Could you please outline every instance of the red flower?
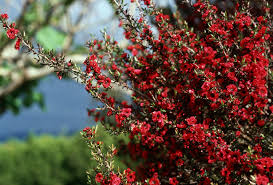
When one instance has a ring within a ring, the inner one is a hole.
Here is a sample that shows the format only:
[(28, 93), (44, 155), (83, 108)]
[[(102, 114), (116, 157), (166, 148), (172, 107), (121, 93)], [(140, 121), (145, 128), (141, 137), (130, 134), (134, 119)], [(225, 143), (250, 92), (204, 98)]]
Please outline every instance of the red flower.
[(162, 97), (166, 97), (165, 98), (169, 95), (167, 94), (168, 92), (168, 88), (165, 88), (163, 92), (161, 93)]
[(261, 176), (260, 174), (256, 176), (256, 181), (257, 185), (268, 185), (269, 181), (269, 180), (266, 176), (262, 175)]
[(273, 106), (272, 104), (269, 108), (271, 112), (272, 114), (273, 112)]
[(126, 178), (127, 178), (127, 182), (129, 182), (130, 183), (135, 181), (135, 172), (128, 168), (129, 169), (125, 170)]
[(201, 87), (203, 91), (208, 91), (210, 89), (211, 85), (211, 83), (206, 81), (206, 82), (203, 83), (202, 87)]
[(257, 124), (262, 127), (263, 126), (265, 125), (265, 121), (263, 120), (259, 120)]
[(159, 111), (155, 111), (153, 112), (152, 113), (152, 119), (155, 123), (156, 122), (163, 124), (165, 119), (165, 116)]
[(177, 179), (175, 178), (177, 177), (172, 177), (174, 178), (169, 178), (169, 181), (170, 185), (177, 185), (178, 183)]
[(97, 173), (95, 179), (98, 183), (102, 182), (103, 178), (103, 175), (101, 173)]
[(147, 6), (151, 4), (150, 0), (143, 0), (145, 5), (147, 5)]
[(15, 49), (17, 50), (21, 49), (20, 48), (21, 39), (18, 38), (15, 45)]
[(1, 18), (4, 19), (8, 19), (9, 18), (7, 14), (5, 13), (6, 14), (1, 14)]
[(111, 177), (111, 182), (110, 180), (111, 184), (112, 185), (120, 185), (121, 184), (121, 180), (116, 174), (112, 174)]
[(104, 88), (108, 88), (109, 87), (111, 83), (111, 80), (108, 76), (103, 82), (103, 86)]
[(132, 54), (133, 56), (137, 56), (138, 52), (138, 50), (134, 48), (132, 50)]
[(195, 117), (194, 116), (190, 116), (192, 117), (186, 119), (186, 120), (189, 125), (192, 125), (196, 123), (197, 121)]
[(236, 82), (239, 80), (235, 77), (235, 73), (233, 72), (229, 72), (227, 76), (228, 76), (228, 78)]
[(229, 94), (235, 95), (237, 91), (237, 87), (233, 84), (231, 84), (227, 86), (227, 90)]
[(260, 87), (258, 91), (259, 95), (262, 97), (266, 97), (267, 95), (267, 88), (265, 87)]
[(261, 23), (264, 19), (262, 16), (260, 16), (257, 18), (258, 22), (260, 22)]
[(15, 38), (19, 31), (18, 30), (14, 28), (11, 28), (7, 30), (7, 37), (11, 39), (15, 39)]
[(62, 78), (62, 73), (58, 72), (56, 72), (57, 75), (60, 81)]
[(160, 185), (160, 182), (158, 178), (158, 174), (156, 172), (151, 179), (149, 181), (149, 185)]

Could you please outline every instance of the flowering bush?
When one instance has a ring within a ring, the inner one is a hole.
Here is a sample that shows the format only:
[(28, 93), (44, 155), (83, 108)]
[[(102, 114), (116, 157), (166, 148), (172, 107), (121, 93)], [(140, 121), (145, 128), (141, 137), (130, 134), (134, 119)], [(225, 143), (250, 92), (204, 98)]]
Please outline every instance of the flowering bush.
[[(193, 13), (199, 17), (200, 25), (199, 29), (191, 29), (178, 13), (174, 15), (175, 21), (170, 22), (170, 17), (157, 10), (151, 0), (130, 1), (137, 4), (140, 14), (139, 18), (129, 14), (124, 4), (114, 0), (124, 33), (125, 37), (130, 43), (125, 50), (113, 39), (105, 33), (105, 40), (93, 40), (89, 42), (90, 56), (84, 61), (85, 71), (76, 66), (72, 61), (66, 62), (64, 57), (56, 57), (53, 52), (47, 52), (40, 47), (36, 49), (16, 30), (14, 25), (9, 25), (6, 21), (6, 15), (1, 16), (9, 38), (17, 37), (19, 43), (16, 47), (21, 43), (38, 56), (38, 62), (54, 67), (60, 79), (68, 72), (73, 73), (80, 78), (85, 85), (85, 89), (94, 97), (100, 100), (105, 105), (102, 109), (107, 111), (107, 117), (114, 118), (116, 122), (109, 124), (99, 111), (91, 110), (87, 113), (95, 116), (97, 121), (101, 121), (111, 134), (127, 133), (130, 139), (127, 149), (132, 159), (139, 160), (139, 166), (135, 169), (128, 169), (122, 172), (114, 170), (113, 159), (118, 150), (112, 146), (109, 151), (105, 153), (102, 148), (103, 143), (96, 140), (96, 133), (94, 128), (85, 128), (82, 133), (87, 142), (93, 156), (98, 163), (95, 180), (99, 184), (105, 185), (136, 184), (147, 184), (151, 185), (164, 184), (256, 184), (265, 185), (273, 182), (273, 161), (272, 86), (272, 22), (268, 1), (261, 1), (263, 12), (252, 12), (249, 6), (249, 1), (244, 1), (240, 4), (236, 4), (233, 11), (223, 11), (206, 1), (199, 1), (193, 5)], [(132, 97), (133, 103), (123, 102), (118, 102), (106, 93), (115, 85), (119, 85), (133, 92)], [(152, 27), (149, 23), (149, 16), (153, 18), (157, 31), (153, 32)]]

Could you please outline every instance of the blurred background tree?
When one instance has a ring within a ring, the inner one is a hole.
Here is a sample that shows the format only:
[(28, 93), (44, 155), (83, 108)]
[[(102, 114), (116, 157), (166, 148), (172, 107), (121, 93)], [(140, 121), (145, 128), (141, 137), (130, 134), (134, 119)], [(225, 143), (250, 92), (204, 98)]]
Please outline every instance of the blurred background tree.
[[(75, 34), (83, 29), (84, 29), (83, 19), (88, 17), (88, 12), (94, 2), (91, 0), (78, 0), (77, 2), (82, 8), (78, 13), (72, 15), (70, 9), (76, 0), (26, 0), (21, 2), (15, 1), (11, 1), (8, 3), (22, 4), (21, 11), (17, 17), (15, 22), (17, 27), (21, 30), (24, 30), (26, 35), (35, 43), (37, 42), (43, 45), (44, 48), (50, 50), (55, 50), (62, 53), (76, 61), (81, 62), (85, 59), (86, 51), (83, 46), (77, 47), (75, 41)], [(12, 40), (7, 39), (5, 33), (1, 31), (0, 38), (1, 39), (0, 48), (0, 114), (2, 114), (9, 110), (16, 114), (18, 114), (21, 108), (30, 106), (34, 103), (38, 103), (42, 108), (44, 105), (43, 95), (35, 90), (35, 88), (41, 78), (46, 76), (54, 72), (46, 67), (36, 65), (35, 62), (34, 57), (25, 53), (24, 48), (20, 51), (14, 50)]]

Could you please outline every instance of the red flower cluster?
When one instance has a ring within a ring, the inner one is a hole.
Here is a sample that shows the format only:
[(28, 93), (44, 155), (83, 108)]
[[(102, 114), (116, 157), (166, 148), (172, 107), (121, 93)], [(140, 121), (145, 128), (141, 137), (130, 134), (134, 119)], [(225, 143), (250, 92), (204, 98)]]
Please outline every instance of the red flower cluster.
[(96, 182), (100, 183), (102, 185), (121, 185), (121, 179), (117, 174), (113, 173), (110, 174), (110, 178), (109, 180), (105, 179), (101, 173), (97, 173), (95, 178)]
[(1, 14), (1, 18), (4, 19), (8, 19), (9, 18), (7, 14), (5, 13), (3, 14)]
[[(132, 43), (127, 48), (129, 53), (122, 51), (116, 43), (106, 38), (106, 42), (98, 41), (90, 44), (92, 51), (89, 62), (85, 62), (88, 74), (93, 72), (90, 79), (96, 79), (98, 88), (105, 78), (98, 76), (104, 69), (97, 67), (103, 63), (103, 56), (110, 53), (112, 60), (103, 64), (109, 71), (114, 83), (122, 76), (129, 81), (133, 88), (133, 105), (129, 107), (114, 101), (109, 104), (109, 97), (104, 95), (103, 101), (112, 108), (118, 110), (108, 115), (115, 114), (117, 124), (115, 129), (129, 132), (131, 141), (128, 145), (128, 149), (133, 159), (143, 159), (138, 168), (138, 180), (152, 184), (161, 184), (167, 182), (173, 185), (192, 182), (204, 184), (216, 183), (229, 184), (240, 182), (246, 182), (245, 176), (255, 175), (258, 184), (272, 182), (272, 167), (273, 159), (269, 157), (272, 150), (268, 149), (269, 145), (265, 144), (265, 137), (259, 137), (269, 133), (268, 128), (272, 126), (272, 107), (271, 102), (272, 94), (269, 90), (268, 85), (272, 80), (268, 75), (271, 60), (269, 44), (273, 40), (269, 33), (269, 26), (264, 16), (256, 16), (245, 13), (241, 13), (239, 4), (233, 14), (225, 15), (214, 6), (207, 2), (199, 1), (194, 4), (194, 12), (201, 15), (200, 19), (205, 29), (204, 33), (196, 33), (181, 25), (180, 30), (175, 26), (171, 25), (169, 16), (153, 10), (150, 1), (143, 1), (152, 10), (159, 33), (158, 38), (154, 37), (150, 26), (146, 25), (143, 20), (130, 20), (135, 21), (133, 26), (121, 18), (122, 25), (125, 30), (125, 37)], [(127, 173), (127, 182), (133, 182), (133, 180), (128, 180)], [(251, 153), (254, 148), (256, 153)]]
[[(15, 29), (15, 23), (12, 23), (12, 24), (8, 26), (8, 24), (6, 22), (7, 18), (8, 20), (8, 15), (6, 14), (1, 14), (1, 17), (0, 17), (3, 24), (3, 27), (7, 29), (7, 32), (6, 33), (8, 38), (10, 39), (14, 39), (16, 38), (18, 33), (19, 33), (19, 30)], [(20, 49), (21, 40), (22, 39), (18, 37), (15, 45), (15, 49), (18, 50)]]
[[(131, 43), (124, 49), (106, 34), (103, 42), (96, 40), (89, 42), (90, 57), (83, 62), (86, 68), (83, 80), (86, 84), (86, 90), (106, 105), (103, 109), (107, 111), (107, 116), (115, 118), (115, 123), (107, 123), (100, 111), (89, 110), (88, 114), (95, 115), (95, 121), (99, 120), (107, 127), (113, 129), (113, 133), (128, 133), (130, 140), (127, 146), (127, 150), (134, 161), (140, 159), (136, 170), (127, 169), (122, 173), (116, 173), (101, 152), (99, 146), (93, 143), (93, 147), (99, 150), (96, 154), (102, 164), (97, 169), (96, 182), (103, 185), (140, 184), (150, 185), (169, 184), (173, 185), (182, 184), (249, 184), (253, 183), (266, 184), (273, 182), (272, 135), (273, 121), (272, 64), (273, 32), (269, 9), (256, 13), (247, 9), (250, 3), (237, 4), (233, 11), (225, 12), (203, 0), (197, 1), (192, 8), (200, 23), (199, 29), (192, 29), (177, 15), (171, 18), (156, 9), (150, 0), (142, 0), (146, 7), (138, 7), (144, 16), (136, 18), (128, 14), (123, 5), (118, 6), (120, 17), (125, 37)], [(120, 102), (109, 96), (107, 92), (114, 84), (132, 91), (132, 103)], [(154, 34), (151, 26), (147, 25), (148, 21), (144, 20), (147, 16), (153, 16), (158, 35)], [(83, 130), (84, 138), (93, 139), (94, 131), (90, 127)], [(7, 33), (8, 37), (14, 39), (19, 31), (11, 27)], [(116, 153), (114, 149), (108, 156)]]
[(15, 45), (15, 49), (18, 50), (20, 49), (21, 39), (18, 38)]
[(91, 139), (94, 135), (95, 134), (95, 130), (89, 127), (87, 127), (83, 129), (84, 138), (85, 137)]
[(18, 30), (14, 28), (9, 28), (7, 31), (7, 37), (10, 39), (15, 39), (17, 34), (18, 34), (19, 30)]

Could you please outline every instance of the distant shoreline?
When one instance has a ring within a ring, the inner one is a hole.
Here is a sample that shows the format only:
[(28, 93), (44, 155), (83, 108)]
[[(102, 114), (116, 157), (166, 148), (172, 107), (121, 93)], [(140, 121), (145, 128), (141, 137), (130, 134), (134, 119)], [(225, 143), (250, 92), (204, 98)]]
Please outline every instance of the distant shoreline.
[(78, 129), (70, 129), (68, 130), (63, 131), (57, 132), (59, 131), (49, 132), (44, 132), (40, 131), (25, 133), (27, 132), (18, 132), (14, 134), (11, 135), (11, 134), (0, 135), (0, 143), (2, 143), (11, 140), (18, 140), (23, 141), (27, 139), (28, 137), (35, 136), (49, 135), (52, 136), (71, 136), (75, 134), (80, 132), (80, 130)]

